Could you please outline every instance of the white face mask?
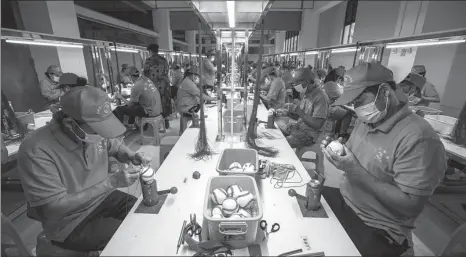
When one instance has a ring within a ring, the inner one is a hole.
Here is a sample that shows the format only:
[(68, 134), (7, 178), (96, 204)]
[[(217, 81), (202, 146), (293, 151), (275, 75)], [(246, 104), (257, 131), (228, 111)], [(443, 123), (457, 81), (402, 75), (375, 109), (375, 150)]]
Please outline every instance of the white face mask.
[(200, 79), (199, 76), (195, 76), (193, 77), (193, 81), (195, 84), (199, 84), (200, 83)]
[(297, 84), (299, 85), (294, 86), (294, 89), (298, 92), (302, 94), (305, 93), (307, 88), (303, 87), (303, 85), (301, 84)]
[(382, 111), (379, 110), (376, 105), (375, 102), (377, 100), (379, 92), (380, 92), (380, 86), (374, 101), (368, 104), (355, 108), (355, 112), (359, 119), (366, 123), (376, 123), (383, 119), (386, 116), (388, 107), (388, 95), (386, 98), (386, 105), (384, 110)]
[(271, 81), (267, 76), (264, 81), (266, 85), (270, 84), (271, 82)]
[[(81, 141), (90, 144), (96, 144), (100, 143), (103, 139), (100, 135), (96, 134), (89, 134), (84, 131), (73, 119), (69, 119), (69, 121), (65, 123), (67, 127), (76, 138)], [(84, 136), (80, 136), (77, 134), (80, 134)], [(78, 133), (76, 133), (75, 129), (76, 129)], [(74, 123), (74, 126), (71, 124)]]
[(61, 77), (54, 75), (52, 75), (51, 78), (51, 80), (55, 82), (59, 82), (59, 78)]

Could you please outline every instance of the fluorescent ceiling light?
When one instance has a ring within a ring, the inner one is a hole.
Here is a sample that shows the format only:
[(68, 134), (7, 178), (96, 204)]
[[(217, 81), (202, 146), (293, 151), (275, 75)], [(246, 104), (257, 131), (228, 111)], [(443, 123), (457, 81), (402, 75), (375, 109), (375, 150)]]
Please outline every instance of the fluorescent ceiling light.
[(314, 55), (318, 54), (318, 51), (310, 51), (305, 53), (307, 55)]
[(229, 27), (231, 28), (235, 28), (235, 1), (227, 1), (227, 7), (229, 22)]
[(300, 54), (298, 53), (291, 53), (288, 55), (293, 56), (298, 56)]
[(111, 50), (119, 52), (137, 53), (138, 53), (138, 50), (126, 48), (119, 48), (111, 47)]
[(344, 48), (340, 49), (336, 49), (330, 51), (333, 53), (339, 53), (352, 52), (356, 51), (356, 48)]
[(9, 43), (22, 44), (31, 45), (50, 46), (60, 47), (75, 48), (83, 48), (83, 45), (81, 44), (76, 44), (68, 43), (70, 44), (62, 43), (45, 42), (26, 40), (13, 40), (7, 39), (6, 42)]
[(422, 42), (414, 43), (416, 42), (400, 44), (390, 44), (386, 46), (387, 49), (396, 48), (410, 47), (427, 46), (439, 45), (452, 44), (462, 43), (466, 42), (466, 39), (458, 39), (454, 40), (448, 40), (440, 41)]

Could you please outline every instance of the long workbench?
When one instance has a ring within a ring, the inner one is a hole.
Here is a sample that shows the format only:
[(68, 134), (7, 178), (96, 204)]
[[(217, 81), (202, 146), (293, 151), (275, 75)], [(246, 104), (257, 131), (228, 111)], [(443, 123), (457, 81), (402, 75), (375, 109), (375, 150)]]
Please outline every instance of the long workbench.
[[(195, 214), (199, 217), (203, 217), (204, 201), (208, 179), (213, 176), (218, 176), (216, 165), (219, 158), (219, 154), (206, 161), (195, 161), (187, 156), (193, 153), (199, 130), (195, 129), (187, 129), (178, 141), (155, 175), (160, 190), (175, 186), (179, 189), (177, 194), (168, 196), (159, 214), (143, 214), (134, 212), (141, 202), (141, 196), (102, 253), (102, 256), (174, 256), (183, 220), (189, 220), (189, 214)], [(313, 252), (324, 251), (326, 256), (361, 256), (325, 200), (320, 200), (329, 218), (303, 218), (296, 200), (288, 195), (288, 188), (275, 189), (269, 178), (258, 181), (263, 207), (263, 218), (270, 224), (277, 222), (281, 227), (279, 231), (270, 235), (268, 240), (260, 242), (262, 256), (276, 256), (282, 253), (302, 248), (302, 237), (307, 237)], [(258, 144), (273, 146), (280, 150), (279, 155), (272, 160), (277, 163), (294, 164), (302, 178), (301, 186), (294, 189), (300, 194), (305, 194), (305, 184), (311, 179), (285, 138), (281, 138), (273, 140), (259, 139)], [(206, 113), (207, 134), (212, 148), (217, 154), (226, 148), (233, 147), (244, 148), (244, 142), (215, 142), (217, 131), (217, 108), (207, 108)], [(267, 120), (267, 110), (261, 105), (258, 112), (258, 119)], [(186, 246), (182, 246), (178, 255), (191, 256), (195, 253), (189, 250)], [(241, 249), (233, 251), (236, 256), (249, 256), (248, 249)], [(199, 171), (201, 175), (200, 179), (196, 180), (192, 178), (193, 171)], [(274, 130), (280, 135), (280, 130)]]

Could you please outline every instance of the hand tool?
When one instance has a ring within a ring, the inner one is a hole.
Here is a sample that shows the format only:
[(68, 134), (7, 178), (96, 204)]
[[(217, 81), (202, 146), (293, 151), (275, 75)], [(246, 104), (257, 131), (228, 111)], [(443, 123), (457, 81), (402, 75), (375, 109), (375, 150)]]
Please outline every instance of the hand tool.
[(177, 246), (177, 249), (176, 254), (178, 254), (179, 249), (181, 245), (183, 242), (183, 236), (187, 221), (185, 220), (184, 220), (180, 234)]
[(260, 228), (265, 232), (265, 236), (264, 240), (267, 239), (268, 239), (269, 234), (272, 233), (274, 233), (280, 230), (280, 225), (277, 223), (275, 223), (273, 224), (271, 229), (270, 232), (267, 229), (268, 225), (266, 220), (261, 220), (260, 223)]

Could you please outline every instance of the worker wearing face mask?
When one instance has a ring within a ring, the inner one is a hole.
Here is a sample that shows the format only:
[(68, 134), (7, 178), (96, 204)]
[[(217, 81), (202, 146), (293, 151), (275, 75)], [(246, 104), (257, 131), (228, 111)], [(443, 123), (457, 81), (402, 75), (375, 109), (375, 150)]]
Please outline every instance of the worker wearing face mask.
[(344, 94), (333, 104), (343, 106), (352, 102), (358, 119), (350, 137), (344, 148), (346, 153), (341, 156), (326, 148), (332, 139), (328, 138), (321, 143), (322, 150), (329, 161), (337, 168), (345, 172), (339, 189), (324, 189), (324, 196), (362, 256), (399, 256), (410, 248), (409, 239), (416, 219), (420, 214), (445, 172), (446, 166), (445, 149), (437, 134), (429, 123), (411, 112), (405, 103), (399, 100), (391, 71), (378, 63), (364, 63), (350, 69), (345, 76)]
[(348, 129), (352, 119), (353, 113), (347, 109), (337, 105), (332, 105), (343, 93), (343, 87), (335, 82), (329, 81), (323, 85), (323, 90), (329, 98), (329, 104), (330, 102), (329, 110), (329, 114), (327, 122), (333, 122), (332, 129), (337, 136), (343, 136), (347, 137), (346, 132)]
[(408, 99), (408, 104), (411, 106), (427, 106), (429, 102), (422, 99), (422, 92), (421, 94), (422, 89), (426, 82), (426, 79), (420, 75), (415, 73), (410, 73), (404, 80), (400, 82), (399, 86), (400, 88), (407, 97)]
[(145, 76), (141, 76), (137, 68), (133, 66), (129, 68), (129, 74), (134, 85), (131, 91), (131, 96), (129, 101), (122, 97), (120, 93), (115, 93), (115, 97), (119, 98), (125, 105), (117, 107), (113, 112), (113, 113), (122, 123), (125, 115), (129, 117), (128, 124), (131, 128), (134, 128), (134, 122), (136, 117), (156, 117), (162, 114), (162, 103), (161, 96), (158, 89), (150, 79)]
[(59, 98), (65, 93), (60, 89), (58, 88), (60, 76), (63, 74), (60, 67), (56, 65), (50, 65), (47, 69), (45, 76), (47, 77), (40, 82), (40, 88), (42, 96), (45, 98), (46, 103), (45, 108), (48, 109), (51, 105), (59, 102)]
[(215, 59), (215, 50), (209, 50), (206, 55), (208, 57), (202, 61), (203, 65), (203, 76), (201, 79), (201, 85), (203, 85), (205, 90), (212, 90), (214, 89), (215, 81), (215, 75), (217, 71), (217, 69), (214, 65)]
[(285, 103), (286, 93), (285, 84), (282, 78), (278, 77), (273, 66), (268, 68), (264, 69), (263, 73), (264, 77), (264, 83), (270, 85), (269, 91), (268, 91), (267, 95), (260, 95), (261, 98), (265, 103), (268, 107), (274, 109), (274, 110), (283, 108)]
[[(59, 84), (57, 88), (61, 90), (64, 94), (71, 90), (73, 88), (81, 86), (86, 86), (87, 84), (87, 79), (80, 77), (73, 73), (65, 73), (61, 75), (59, 80)], [(59, 102), (58, 103), (52, 104), (50, 107), (50, 111), (53, 113), (57, 113), (61, 108), (61, 106)]]
[(291, 121), (283, 127), (283, 125), (281, 128), (286, 136), (288, 142), (292, 148), (299, 148), (313, 145), (322, 131), (322, 128), (329, 114), (329, 101), (328, 97), (315, 83), (315, 74), (310, 70), (306, 68), (300, 68), (295, 73), (292, 82), (295, 86), (294, 87), (301, 95), (301, 100), (295, 103), (286, 103), (284, 109), (278, 111), (279, 115), (290, 115), (295, 114), (300, 118), (295, 122)]
[(140, 168), (131, 166), (109, 175), (109, 156), (114, 157), (122, 163), (131, 163), (135, 165), (149, 164), (152, 159), (142, 154), (131, 151), (119, 137), (126, 129), (112, 113), (109, 98), (102, 90), (94, 87), (74, 87), (61, 98), (62, 113), (54, 118), (49, 124), (32, 132), (22, 143), (18, 152), (18, 170), (28, 207), (28, 216), (42, 223), (45, 235), (53, 244), (65, 249), (84, 252), (103, 250), (110, 239), (137, 200), (134, 196), (113, 189), (128, 187), (138, 179)]
[[(417, 106), (426, 106), (426, 107), (430, 105), (430, 103), (440, 103), (440, 98), (433, 84), (426, 80), (425, 81), (424, 85), (422, 85), (420, 95), (421, 100), (417, 104)], [(414, 65), (412, 69), (412, 73), (418, 74), (424, 78), (425, 78), (426, 74), (426, 69), (424, 65)]]

